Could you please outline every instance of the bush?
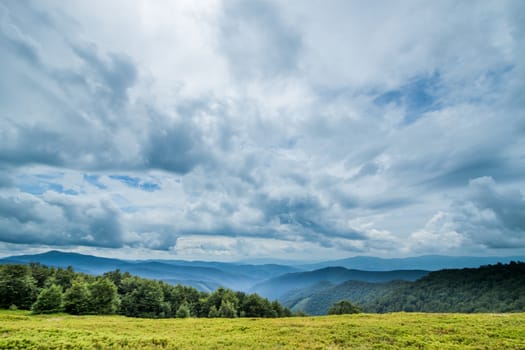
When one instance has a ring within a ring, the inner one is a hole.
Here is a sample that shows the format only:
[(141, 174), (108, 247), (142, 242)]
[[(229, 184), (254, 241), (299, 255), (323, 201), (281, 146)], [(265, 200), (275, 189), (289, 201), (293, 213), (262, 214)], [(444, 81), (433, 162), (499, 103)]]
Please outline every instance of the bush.
[(218, 311), (219, 317), (226, 318), (233, 318), (237, 317), (237, 311), (235, 307), (231, 302), (223, 299), (220, 307)]
[(361, 308), (357, 305), (354, 304), (347, 300), (342, 300), (338, 302), (337, 302), (332, 305), (328, 311), (329, 316), (330, 315), (352, 314), (354, 314), (362, 312)]
[(94, 282), (88, 285), (88, 288), (90, 296), (90, 303), (89, 307), (90, 311), (96, 314), (114, 314), (118, 310), (119, 304), (119, 300), (117, 292), (117, 288), (113, 282), (106, 278), (99, 278)]
[(190, 316), (190, 310), (187, 304), (182, 304), (178, 309), (176, 313), (176, 317), (179, 318), (189, 318)]
[(51, 285), (50, 287), (44, 288), (38, 296), (36, 302), (33, 304), (32, 309), (33, 313), (37, 314), (42, 313), (56, 313), (62, 311), (62, 290), (60, 286), (56, 285)]
[(64, 297), (64, 308), (67, 313), (78, 315), (85, 314), (89, 312), (90, 299), (90, 294), (87, 285), (84, 281), (78, 280), (74, 280), (71, 287), (65, 292)]

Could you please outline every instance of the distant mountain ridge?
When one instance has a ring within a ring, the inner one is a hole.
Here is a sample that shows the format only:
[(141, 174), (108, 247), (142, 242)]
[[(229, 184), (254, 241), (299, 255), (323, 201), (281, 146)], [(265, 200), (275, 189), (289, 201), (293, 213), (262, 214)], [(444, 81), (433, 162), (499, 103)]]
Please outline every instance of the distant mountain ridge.
[[(0, 264), (38, 262), (45, 265), (59, 267), (66, 267), (70, 265), (77, 271), (97, 275), (109, 271), (119, 269), (146, 278), (162, 280), (174, 284), (178, 283), (192, 286), (203, 291), (211, 291), (221, 286), (237, 290), (255, 292), (270, 298), (277, 298), (295, 289), (305, 288), (325, 280), (335, 285), (350, 280), (379, 283), (397, 279), (411, 281), (425, 275), (430, 271), (448, 268), (478, 267), (484, 265), (514, 261), (525, 261), (525, 257), (464, 257), (426, 256), (388, 259), (362, 256), (313, 264), (295, 264), (291, 265), (273, 264), (251, 264), (236, 262), (193, 261), (152, 259), (146, 260), (125, 260), (52, 250), (42, 254), (12, 256), (0, 259)], [(348, 270), (355, 270), (350, 274)]]
[(407, 281), (413, 281), (427, 275), (430, 271), (420, 270), (404, 270), (382, 271), (368, 271), (349, 269), (342, 267), (326, 267), (318, 270), (303, 272), (296, 272), (283, 275), (267, 280), (252, 287), (252, 291), (255, 291), (265, 297), (277, 299), (283, 295), (295, 289), (299, 289), (311, 286), (321, 282), (340, 283), (351, 280), (353, 281), (370, 282), (378, 283), (398, 280)]
[(344, 259), (321, 262), (319, 263), (295, 265), (304, 270), (313, 270), (333, 266), (340, 266), (345, 268), (372, 271), (407, 270), (422, 270), (435, 271), (445, 269), (476, 268), (485, 265), (501, 263), (505, 264), (514, 261), (525, 261), (525, 256), (513, 256), (501, 257), (491, 256), (485, 257), (467, 256), (422, 255), (422, 256), (399, 258), (384, 258), (365, 256), (358, 256)]
[(233, 263), (198, 262), (150, 260), (124, 260), (100, 257), (75, 253), (56, 251), (50, 251), (45, 253), (29, 255), (12, 256), (0, 259), (0, 264), (13, 263), (27, 264), (31, 262), (37, 262), (48, 266), (63, 267), (72, 266), (76, 271), (96, 275), (118, 269), (146, 278), (162, 280), (174, 284), (178, 283), (188, 285), (204, 291), (211, 291), (221, 286), (243, 291), (247, 290), (254, 284), (266, 279), (271, 278), (287, 273), (299, 271), (297, 268), (281, 265), (241, 265)]
[(340, 284), (334, 284), (327, 282), (323, 282), (306, 288), (293, 290), (280, 297), (279, 300), (282, 304), (294, 311), (301, 311), (311, 315), (325, 315), (332, 304), (341, 300), (350, 300), (358, 305), (363, 306), (375, 301), (382, 297), (394, 289), (412, 283), (407, 281), (393, 281), (380, 283), (376, 283), (359, 281), (347, 281)]

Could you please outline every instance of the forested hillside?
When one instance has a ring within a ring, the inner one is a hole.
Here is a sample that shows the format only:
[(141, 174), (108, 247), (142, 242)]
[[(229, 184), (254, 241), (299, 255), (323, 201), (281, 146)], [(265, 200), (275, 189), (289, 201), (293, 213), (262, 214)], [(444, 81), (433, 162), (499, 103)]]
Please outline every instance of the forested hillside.
[(487, 265), (476, 269), (472, 268), (457, 270), (444, 270), (433, 272), (415, 282), (401, 285), (393, 288), (387, 293), (373, 301), (364, 305), (366, 309), (374, 312), (411, 311), (434, 312), (516, 312), (525, 311), (525, 263), (512, 262), (508, 264)]
[(398, 281), (383, 283), (373, 283), (354, 281), (349, 281), (336, 285), (329, 283), (316, 284), (309, 287), (295, 290), (284, 295), (279, 299), (285, 306), (290, 307), (294, 311), (301, 311), (314, 315), (326, 314), (331, 304), (339, 300), (346, 299), (359, 304), (365, 312), (381, 313), (398, 311), (417, 312), (525, 312), (525, 263), (512, 263), (483, 266), (479, 268), (473, 268), (435, 271), (414, 282)]
[(361, 306), (365, 312), (376, 312), (366, 306), (374, 302), (396, 287), (403, 286), (410, 283), (405, 281), (394, 281), (382, 283), (376, 283), (357, 281), (347, 281), (337, 285), (326, 282), (319, 283), (308, 288), (301, 289), (290, 292), (283, 296), (279, 300), (293, 311), (301, 311), (310, 315), (325, 315), (332, 304), (341, 300), (349, 300)]
[(211, 293), (203, 292), (189, 286), (173, 285), (160, 281), (141, 278), (118, 270), (108, 272), (101, 276), (93, 276), (76, 272), (71, 268), (60, 268), (48, 267), (34, 262), (27, 265), (0, 265), (0, 308), (20, 309), (31, 310), (36, 313), (66, 312), (72, 314), (117, 314), (136, 317), (166, 318), (173, 317), (183, 318), (188, 317), (274, 317), (291, 316), (290, 311), (276, 302), (272, 302), (255, 294), (247, 294), (220, 287)]
[(422, 270), (405, 270), (383, 271), (368, 271), (347, 269), (343, 267), (328, 267), (321, 269), (312, 271), (289, 273), (268, 280), (262, 283), (255, 285), (252, 290), (266, 297), (274, 299), (275, 298), (281, 299), (285, 294), (291, 291), (303, 288), (307, 288), (320, 282), (340, 283), (351, 280), (355, 281), (372, 282), (376, 283), (393, 281), (397, 280), (414, 281), (423, 276), (427, 275), (430, 272)]

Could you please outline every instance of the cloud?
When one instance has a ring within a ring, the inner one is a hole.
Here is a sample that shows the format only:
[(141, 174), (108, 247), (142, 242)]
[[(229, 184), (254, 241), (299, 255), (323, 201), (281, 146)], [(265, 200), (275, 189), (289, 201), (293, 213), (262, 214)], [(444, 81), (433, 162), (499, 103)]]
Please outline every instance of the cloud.
[(513, 208), (523, 209), (521, 193), (525, 163), (523, 84), (523, 26), (520, 1), (481, 1), (475, 7), (454, 1), (389, 3), (272, 1), (165, 2), (88, 2), (75, 1), (5, 2), (0, 5), (0, 106), (0, 189), (3, 235), (0, 240), (12, 244), (70, 245), (162, 250), (183, 255), (185, 249), (203, 257), (208, 252), (233, 259), (236, 255), (273, 254), (299, 256), (302, 248), (313, 256), (343, 257), (352, 254), (408, 255), (421, 252), (497, 251), (511, 246), (522, 247), (522, 224)]
[(248, 2), (242, 1), (229, 1), (223, 2), (223, 12), (220, 25), (220, 45), (230, 64), (231, 69), (237, 77), (243, 80), (247, 80), (279, 76), (288, 74), (297, 68), (301, 46), (301, 37), (281, 19), (278, 10), (271, 2), (257, 0)]
[(100, 57), (97, 53), (96, 47), (77, 47), (73, 46), (73, 51), (86, 63), (86, 67), (92, 72), (91, 76), (97, 76), (103, 84), (99, 84), (101, 88), (108, 88), (97, 94), (99, 98), (108, 99), (111, 106), (115, 107), (121, 107), (127, 100), (127, 90), (134, 85), (138, 74), (134, 65), (129, 58), (123, 55), (116, 54), (112, 54), (105, 60)]
[(445, 212), (438, 212), (428, 221), (423, 229), (417, 231), (411, 235), (410, 242), (411, 249), (422, 251), (444, 252), (452, 250), (456, 251), (478, 249), (517, 249), (525, 247), (525, 220), (523, 214), (525, 207), (525, 198), (521, 192), (515, 189), (507, 190), (502, 190), (491, 177), (480, 177), (470, 181), (466, 193), (452, 202), (449, 209)]
[(189, 172), (197, 165), (204, 162), (209, 154), (203, 147), (202, 135), (198, 127), (194, 126), (191, 121), (165, 121), (162, 119), (156, 118), (159, 122), (152, 125), (149, 136), (148, 142), (144, 148), (145, 168), (162, 169), (183, 174)]
[(525, 247), (525, 218), (523, 214), (525, 210), (525, 198), (519, 190), (499, 190), (495, 181), (490, 177), (482, 177), (470, 181), (468, 192), (464, 199), (453, 204), (454, 218), (459, 231), (474, 242), (490, 248), (520, 248)]
[(123, 246), (124, 240), (119, 211), (107, 201), (101, 201), (97, 203), (91, 202), (86, 203), (74, 197), (56, 193), (47, 192), (43, 197), (38, 197), (28, 194), (21, 193), (17, 195), (0, 197), (0, 240), (4, 242), (23, 244), (70, 245), (79, 245), (118, 248)]

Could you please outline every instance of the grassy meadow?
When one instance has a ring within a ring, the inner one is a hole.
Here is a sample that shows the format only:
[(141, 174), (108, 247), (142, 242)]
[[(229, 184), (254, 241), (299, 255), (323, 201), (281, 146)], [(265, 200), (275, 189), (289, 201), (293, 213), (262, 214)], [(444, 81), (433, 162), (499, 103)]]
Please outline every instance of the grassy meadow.
[(525, 349), (525, 314), (422, 314), (410, 313), (376, 314), (268, 319), (140, 319), (112, 316), (31, 315), (25, 311), (0, 311), (0, 349), (226, 349), (431, 349)]

